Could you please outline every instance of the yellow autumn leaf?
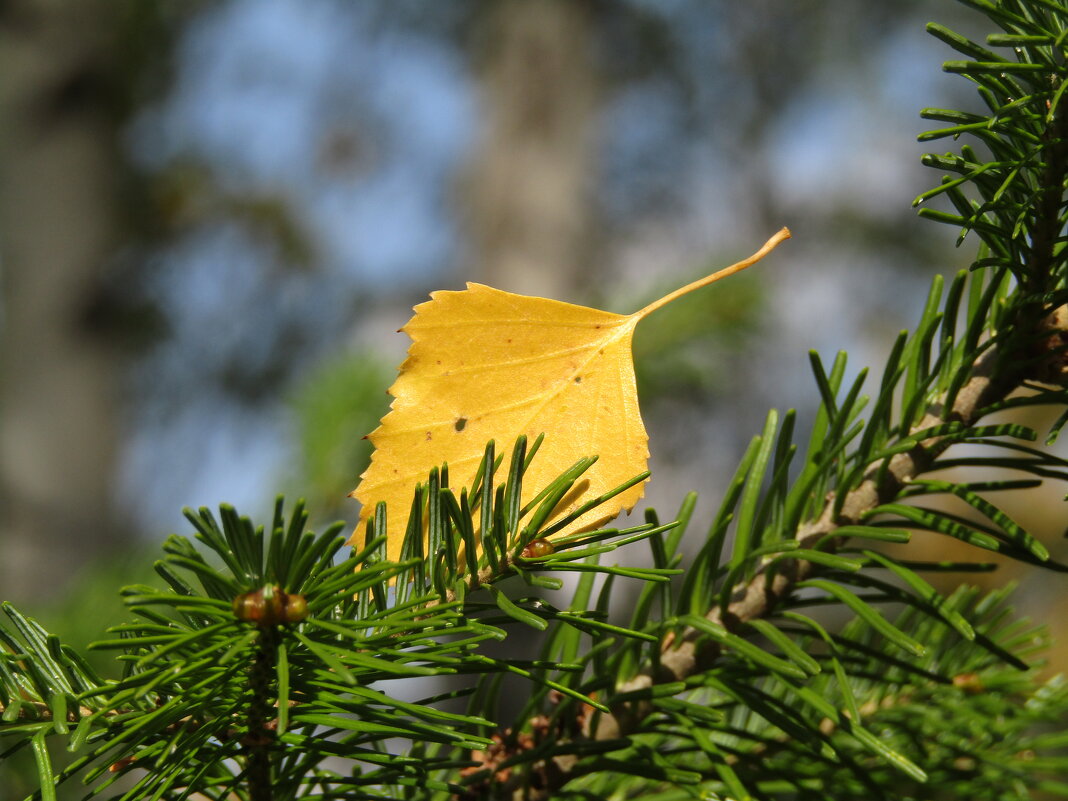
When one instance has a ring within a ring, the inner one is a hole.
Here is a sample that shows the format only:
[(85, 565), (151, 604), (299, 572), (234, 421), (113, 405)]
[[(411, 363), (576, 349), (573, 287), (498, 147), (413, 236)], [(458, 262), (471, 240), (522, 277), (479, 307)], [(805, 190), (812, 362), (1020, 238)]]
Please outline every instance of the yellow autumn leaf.
[[(413, 341), (389, 394), (395, 397), (389, 412), (369, 438), (376, 449), (358, 487), (350, 494), (362, 504), (359, 532), (380, 501), (388, 503), (388, 556), (398, 560), (415, 487), (435, 467), (447, 462), (451, 487), (471, 486), (489, 439), (506, 446), (523, 434), (532, 440), (544, 432), (544, 442), (523, 478), (523, 504), (582, 457), (597, 455), (599, 459), (583, 476), (583, 492), (570, 494), (550, 520), (561, 518), (587, 500), (608, 492), (647, 469), (648, 439), (638, 406), (631, 348), (633, 330), (642, 319), (678, 297), (751, 266), (791, 235), (784, 227), (752, 256), (676, 291), (627, 316), (548, 299), (518, 295), (470, 282), (464, 291), (435, 291), (402, 329)], [(644, 493), (643, 481), (567, 525), (556, 536), (595, 528), (625, 510), (629, 511)]]

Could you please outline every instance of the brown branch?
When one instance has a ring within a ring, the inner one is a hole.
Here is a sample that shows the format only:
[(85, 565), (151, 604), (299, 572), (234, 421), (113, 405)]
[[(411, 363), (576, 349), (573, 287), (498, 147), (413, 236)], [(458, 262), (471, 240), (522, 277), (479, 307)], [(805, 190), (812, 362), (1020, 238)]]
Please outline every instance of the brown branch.
[[(51, 708), (47, 703), (39, 701), (31, 701), (23, 699), (20, 703), (18, 712), (9, 725), (12, 725), (16, 722), (32, 722), (36, 721), (45, 722), (53, 720), (53, 716)], [(94, 714), (98, 711), (81, 705), (77, 711), (68, 710), (66, 717), (67, 723), (76, 723), (81, 719)], [(4, 714), (9, 706), (0, 703), (0, 717)], [(2, 733), (2, 726), (0, 726), (0, 733)]]

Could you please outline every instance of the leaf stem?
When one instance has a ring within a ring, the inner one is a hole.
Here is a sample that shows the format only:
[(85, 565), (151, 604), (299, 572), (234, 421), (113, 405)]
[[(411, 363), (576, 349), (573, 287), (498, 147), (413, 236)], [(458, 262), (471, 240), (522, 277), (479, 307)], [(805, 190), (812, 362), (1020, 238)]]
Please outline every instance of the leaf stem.
[(788, 228), (784, 227), (775, 234), (757, 251), (749, 257), (678, 289), (651, 303), (630, 316), (640, 319), (684, 295), (741, 271), (756, 263), (773, 250), (783, 241), (792, 236)]

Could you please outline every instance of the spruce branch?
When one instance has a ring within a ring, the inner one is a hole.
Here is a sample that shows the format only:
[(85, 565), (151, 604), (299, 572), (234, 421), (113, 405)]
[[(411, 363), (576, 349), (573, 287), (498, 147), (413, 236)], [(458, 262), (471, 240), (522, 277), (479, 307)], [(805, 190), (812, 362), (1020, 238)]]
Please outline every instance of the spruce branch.
[[(896, 454), (886, 463), (880, 460), (869, 465), (860, 484), (848, 492), (839, 512), (833, 494), (828, 498), (819, 517), (803, 526), (796, 536), (801, 548), (816, 548), (842, 527), (862, 524), (872, 510), (895, 499), (911, 480), (925, 471), (952, 442), (949, 437), (929, 437), (907, 452)], [(791, 560), (768, 582), (766, 574), (773, 563), (783, 564), (768, 557), (757, 570), (753, 578), (735, 588), (726, 607), (717, 606), (706, 612), (705, 619), (729, 630), (741, 630), (746, 624), (772, 615), (800, 582), (811, 576), (816, 565), (805, 559)], [(659, 684), (683, 682), (696, 673), (709, 669), (721, 652), (720, 645), (703, 637), (700, 629), (688, 626), (680, 636), (669, 635), (662, 644), (662, 653), (656, 670), (645, 670), (617, 688), (620, 694), (638, 692)], [(932, 403), (923, 418), (909, 433), (918, 434), (948, 419), (969, 427), (978, 422), (984, 408), (1007, 395), (1020, 384), (991, 378), (989, 368), (999, 354), (989, 349), (973, 368), (973, 377), (958, 394), (948, 416), (940, 399)], [(621, 707), (601, 719), (594, 737), (613, 739), (632, 732), (652, 707), (647, 704), (634, 708)]]
[[(685, 686), (688, 679), (710, 670), (724, 651), (721, 644), (707, 637), (705, 629), (689, 625), (677, 633), (671, 630), (660, 642), (660, 658), (611, 690), (610, 696), (624, 699), (645, 696), (646, 700), (610, 702), (611, 714), (583, 715), (584, 726), (566, 736), (570, 746), (535, 770), (541, 778), (535, 792), (523, 782), (521, 773), (503, 772), (508, 777), (496, 785), (490, 797), (547, 798), (577, 776), (591, 771), (591, 766), (574, 755), (600, 742), (617, 745), (644, 728), (644, 722), (658, 705), (647, 697), (657, 687)], [(796, 536), (799, 549), (823, 549), (830, 552), (845, 545), (850, 535), (834, 536), (837, 530), (864, 524), (874, 510), (899, 498), (911, 481), (937, 464), (937, 458), (960, 438), (950, 435), (922, 437), (908, 450), (870, 463), (855, 486), (847, 492), (841, 504), (830, 492), (818, 516), (800, 528)], [(750, 579), (736, 586), (725, 606), (716, 605), (704, 615), (705, 620), (730, 632), (743, 632), (747, 625), (776, 615), (801, 582), (817, 574), (821, 566), (809, 560), (766, 557)], [(945, 405), (945, 394), (932, 401), (924, 414), (903, 439), (912, 439), (946, 422), (954, 422), (966, 429), (975, 426), (989, 410), (1027, 382), (1027, 376), (1021, 373), (995, 372), (995, 366), (1010, 363), (996, 347), (987, 348), (970, 369), (971, 377), (955, 395), (951, 406)], [(494, 756), (495, 764), (521, 764), (532, 755), (530, 742), (518, 739), (509, 751), (503, 740)]]

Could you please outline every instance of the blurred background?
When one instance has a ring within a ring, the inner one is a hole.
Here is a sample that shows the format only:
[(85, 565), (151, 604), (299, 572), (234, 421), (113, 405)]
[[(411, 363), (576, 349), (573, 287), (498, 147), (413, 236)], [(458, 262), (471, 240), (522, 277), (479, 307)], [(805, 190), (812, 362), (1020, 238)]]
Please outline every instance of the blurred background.
[[(6, 0), (0, 4), (0, 493), (0, 593), (64, 631), (97, 631), (112, 613), (114, 587), (172, 531), (187, 532), (180, 508), (228, 502), (262, 520), (278, 492), (307, 498), (317, 521), (358, 518), (349, 498), (369, 455), (363, 439), (389, 407), (386, 393), (408, 343), (397, 331), (431, 289), (460, 288), (468, 280), (623, 312), (752, 252), (783, 224), (795, 237), (755, 270), (680, 301), (637, 332), (636, 357), (653, 458), (648, 500), (668, 519), (689, 489), (701, 492), (697, 522), (708, 519), (737, 460), (771, 406), (810, 415), (816, 395), (805, 351), (850, 351), (850, 375), (868, 364), (878, 371), (896, 332), (914, 324), (933, 274), (967, 267), (975, 244), (954, 248), (956, 231), (917, 219), (910, 201), (940, 178), (919, 165), (922, 106), (972, 107), (968, 83), (939, 71), (951, 52), (923, 31), (928, 19), (980, 36), (976, 19), (950, 0), (857, 3), (852, 0), (450, 0), (196, 0)], [(1039, 614), (1047, 611), (1050, 584), (1033, 582), (1024, 597)], [(1036, 520), (1033, 499), (1024, 521), (1059, 537), (1064, 523)]]

